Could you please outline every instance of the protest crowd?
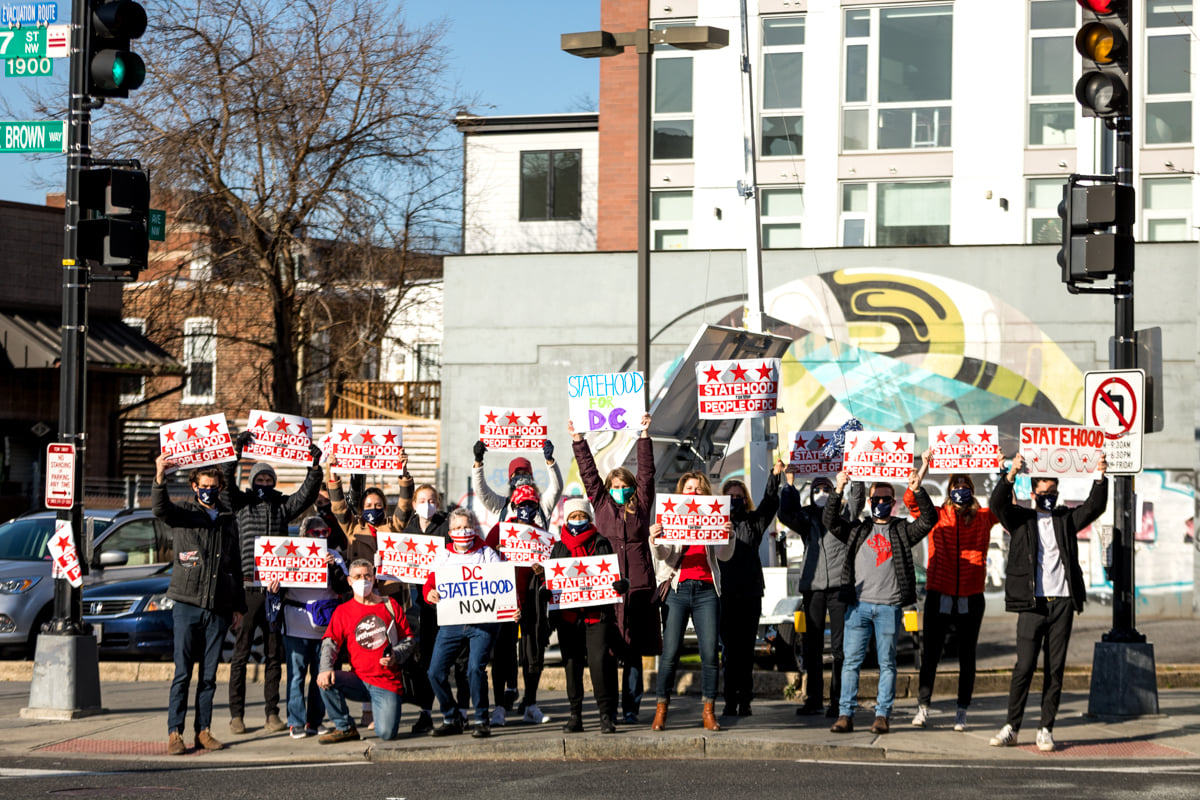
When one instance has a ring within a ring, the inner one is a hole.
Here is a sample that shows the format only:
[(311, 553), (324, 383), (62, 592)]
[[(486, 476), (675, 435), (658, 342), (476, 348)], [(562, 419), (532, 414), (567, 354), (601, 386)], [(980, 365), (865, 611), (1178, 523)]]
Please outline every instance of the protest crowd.
[[(246, 734), (246, 662), (255, 630), (264, 632), (264, 729), (329, 744), (358, 740), (369, 729), (382, 741), (408, 735), (487, 737), (506, 725), (551, 723), (537, 701), (547, 646), (557, 636), (569, 699), (564, 734), (586, 731), (585, 667), (589, 674), (599, 734), (614, 734), (620, 725), (668, 729), (688, 621), (698, 639), (701, 725), (720, 732), (722, 718), (752, 716), (754, 651), (764, 595), (762, 543), (791, 536), (803, 542), (798, 621), (807, 691), (795, 714), (827, 717), (835, 734), (854, 732), (860, 672), (872, 645), (880, 672), (870, 731), (885, 735), (892, 725), (898, 636), (916, 620), (918, 564), (927, 567), (918, 709), (910, 724), (929, 726), (934, 681), (949, 628), (957, 632), (959, 671), (954, 730), (968, 729), (990, 531), (1001, 524), (1011, 538), (1004, 603), (1015, 615), (1017, 652), (1006, 723), (990, 744), (1016, 745), (1032, 678), (1043, 653), (1045, 677), (1036, 745), (1050, 751), (1072, 621), (1086, 598), (1075, 534), (1102, 515), (1107, 505), (1106, 460), (1091, 437), (1077, 436), (1076, 476), (1091, 479), (1088, 499), (1072, 508), (1058, 502), (1058, 478), (1038, 449), (1039, 435), (1020, 436), (1034, 448), (1002, 457), (995, 425), (930, 427), (928, 448), (917, 456), (915, 434), (867, 431), (853, 417), (836, 430), (792, 432), (757, 496), (737, 474), (716, 486), (705, 471), (685, 472), (667, 493), (657, 484), (650, 424), (641, 393), (590, 404), (610, 411), (576, 414), (575, 396), (631, 384), (607, 376), (608, 380), (572, 381), (572, 408), (567, 428), (584, 493), (563, 497), (563, 474), (539, 409), (482, 408), (473, 464), (474, 499), (497, 523), (485, 528), (472, 508), (450, 506), (432, 484), (413, 485), (399, 424), (342, 425), (318, 443), (304, 418), (254, 411), (248, 429), (233, 437), (219, 414), (200, 437), (198, 419), (164, 426), (152, 499), (154, 512), (172, 531), (174, 560), (168, 597), (173, 599), (175, 676), (170, 690), (168, 752), (182, 755), (193, 667), (200, 666), (193, 718), (195, 747), (218, 751), (211, 717), (220, 647), (228, 630), (237, 634), (229, 686), (230, 732)], [(779, 361), (767, 359), (759, 366), (704, 361), (696, 368), (701, 418), (736, 419), (774, 414)], [(585, 434), (599, 430), (631, 432), (636, 469), (599, 470)], [(538, 487), (530, 458), (518, 454), (509, 461), (507, 487), (488, 486), (483, 465), (489, 451), (541, 453), (549, 485)], [(272, 462), (306, 466), (305, 480), (293, 494), (280, 493)], [(189, 467), (190, 499), (173, 501), (165, 484), (169, 471)], [(946, 501), (936, 507), (924, 485), (929, 471), (946, 476)], [(658, 657), (653, 706), (644, 702), (646, 657)], [(982, 506), (971, 474), (996, 476), (988, 504)], [(1030, 506), (1015, 503), (1015, 483), (1028, 474)], [(394, 487), (363, 485), (366, 474), (394, 477)], [(239, 485), (239, 460), (255, 458), (246, 486)], [(401, 711), (408, 705), (414, 721), (401, 734)]]

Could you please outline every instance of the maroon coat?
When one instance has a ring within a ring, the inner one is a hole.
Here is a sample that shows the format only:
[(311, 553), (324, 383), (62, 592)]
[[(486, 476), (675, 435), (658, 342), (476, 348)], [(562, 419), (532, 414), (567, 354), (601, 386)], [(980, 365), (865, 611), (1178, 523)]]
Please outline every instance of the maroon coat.
[(586, 441), (573, 442), (573, 449), (583, 483), (595, 511), (594, 524), (600, 534), (609, 542), (618, 558), (622, 578), (629, 580), (630, 588), (624, 602), (617, 605), (617, 627), (626, 646), (625, 651), (616, 655), (624, 659), (661, 654), (661, 631), (657, 609), (652, 608), (656, 585), (649, 540), (649, 526), (654, 522), (655, 488), (655, 472), (652, 443), (648, 437), (639, 437), (636, 442), (637, 454), (636, 487), (636, 512), (631, 512), (616, 503), (605, 489)]

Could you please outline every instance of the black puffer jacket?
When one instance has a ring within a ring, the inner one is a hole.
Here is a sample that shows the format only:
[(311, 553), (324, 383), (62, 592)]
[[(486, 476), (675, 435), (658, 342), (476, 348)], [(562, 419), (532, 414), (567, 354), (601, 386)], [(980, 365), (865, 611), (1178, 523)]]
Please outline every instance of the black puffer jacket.
[(195, 501), (187, 501), (177, 504), (171, 501), (164, 485), (155, 483), (152, 489), (152, 506), (155, 516), (171, 528), (174, 561), (167, 596), (176, 601), (210, 610), (227, 619), (235, 612), (245, 613), (246, 608), (235, 521), (232, 512), (220, 505), (215, 519)]
[(289, 522), (314, 503), (319, 491), (323, 474), (319, 466), (310, 467), (300, 488), (292, 495), (285, 495), (274, 489), (265, 490), (261, 497), (254, 486), (245, 491), (238, 487), (236, 480), (236, 462), (229, 462), (224, 468), (231, 506), (237, 521), (240, 540), (240, 554), (243, 574), (249, 582), (254, 573), (254, 538), (261, 536), (286, 536)]
[(722, 591), (744, 597), (763, 597), (765, 585), (759, 551), (765, 531), (774, 519), (779, 506), (779, 495), (782, 473), (771, 472), (768, 476), (762, 499), (752, 512), (731, 516), (732, 536), (735, 541), (734, 553), (728, 561), (719, 562)]

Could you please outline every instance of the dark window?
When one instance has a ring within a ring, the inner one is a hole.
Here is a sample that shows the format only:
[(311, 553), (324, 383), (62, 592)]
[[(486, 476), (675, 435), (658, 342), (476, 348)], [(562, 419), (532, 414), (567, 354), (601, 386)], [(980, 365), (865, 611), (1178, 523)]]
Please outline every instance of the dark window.
[(534, 151), (521, 153), (520, 220), (577, 220), (581, 218), (581, 150), (564, 151)]

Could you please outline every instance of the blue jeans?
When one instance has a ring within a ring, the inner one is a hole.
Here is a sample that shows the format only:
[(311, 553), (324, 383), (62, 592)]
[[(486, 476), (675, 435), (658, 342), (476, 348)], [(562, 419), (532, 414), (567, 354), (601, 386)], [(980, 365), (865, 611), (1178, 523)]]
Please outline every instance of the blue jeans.
[(449, 722), (460, 712), (449, 684), (449, 673), (456, 659), (461, 644), (465, 641), (469, 643), (468, 676), (471, 698), (477, 720), (482, 722), (488, 719), (488, 705), (486, 693), (486, 671), (491, 654), (492, 644), (499, 628), (498, 622), (489, 624), (441, 626), (438, 631), (432, 654), (428, 675), (434, 694), (439, 702), (444, 719)]
[(701, 693), (703, 702), (713, 702), (717, 693), (719, 670), (718, 653), (720, 618), (720, 600), (713, 584), (705, 581), (688, 580), (679, 582), (677, 589), (669, 591), (663, 609), (663, 650), (657, 682), (657, 702), (667, 703), (674, 687), (682, 641), (689, 617), (692, 618), (697, 635), (701, 660)]
[(209, 610), (176, 600), (172, 611), (174, 632), (174, 657), (175, 671), (169, 694), (168, 732), (183, 733), (186, 718), (189, 688), (194, 665), (199, 661), (201, 668), (195, 699), (194, 731), (198, 732), (211, 728), (213, 698), (216, 686), (216, 674), (222, 646), (230, 621)]
[[(320, 690), (316, 682), (319, 666), (319, 654), (321, 639), (308, 639), (283, 635), (282, 639), (288, 667), (288, 677), (286, 701), (288, 724), (292, 727), (317, 729), (324, 717), (325, 711)], [(305, 688), (306, 676), (308, 682), (307, 703), (305, 697)]]
[(878, 689), (875, 716), (889, 717), (894, 703), (896, 675), (896, 650), (898, 634), (902, 626), (902, 607), (859, 602), (848, 605), (845, 613), (844, 658), (839, 714), (843, 716), (853, 716), (857, 703), (860, 670), (873, 631), (879, 667)]
[(640, 656), (633, 656), (629, 662), (623, 666), (621, 674), (621, 704), (623, 713), (638, 714), (644, 690), (643, 681), (642, 660)]
[(346, 701), (370, 702), (373, 714), (376, 735), (382, 740), (391, 740), (397, 738), (401, 708), (401, 696), (395, 692), (366, 683), (352, 672), (335, 670), (333, 687), (320, 690), (322, 700), (331, 720), (341, 732), (355, 727)]

